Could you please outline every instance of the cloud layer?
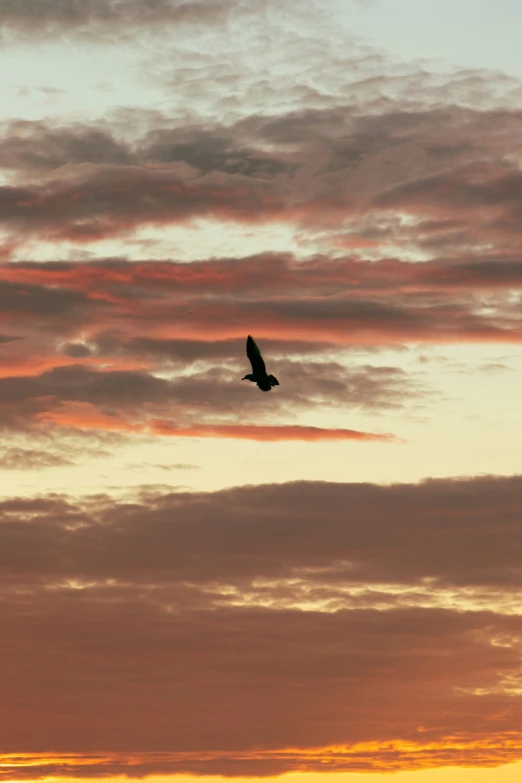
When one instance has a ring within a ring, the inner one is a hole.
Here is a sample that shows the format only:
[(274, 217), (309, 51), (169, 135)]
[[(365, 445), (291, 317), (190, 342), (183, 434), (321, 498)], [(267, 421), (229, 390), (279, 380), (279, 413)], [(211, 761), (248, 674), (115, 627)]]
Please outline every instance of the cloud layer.
[[(0, 380), (1, 422), (9, 431), (56, 427), (131, 434), (274, 438), (387, 438), (389, 429), (326, 428), (320, 432), (298, 418), (321, 407), (373, 412), (396, 410), (425, 400), (432, 391), (418, 378), (386, 363), (346, 364), (350, 347), (401, 348), (417, 344), (520, 344), (522, 336), (519, 301), (522, 269), (518, 255), (520, 162), (515, 151), (522, 117), (517, 109), (490, 106), (485, 98), (497, 82), (511, 88), (499, 75), (468, 71), (439, 76), (396, 65), (384, 75), (382, 55), (353, 54), (359, 80), (350, 84), (351, 94), (333, 88), (322, 103), (290, 80), (291, 88), (302, 104), (251, 112), (245, 118), (204, 120), (195, 113), (184, 120), (158, 112), (126, 110), (100, 122), (13, 122), (5, 124), (0, 142), (0, 161), (7, 180), (0, 188), (5, 257), (20, 261), (0, 267), (0, 292), (3, 366)], [(139, 231), (177, 229), (189, 244), (199, 231), (210, 235), (225, 224), (243, 232), (279, 226), (294, 238), (295, 252), (241, 253), (184, 263), (185, 259), (154, 260), (155, 239), (138, 239)], [(269, 396), (271, 408), (235, 381), (244, 375), (242, 342), (249, 332), (259, 339), (282, 386)], [(151, 249), (151, 258), (30, 263), (23, 255), (41, 246), (81, 257), (106, 241)], [(329, 65), (321, 76), (312, 57), (308, 79), (333, 79)], [(293, 44), (316, 51), (317, 41), (303, 36)], [(161, 3), (150, 8), (160, 14), (181, 5)], [(474, 93), (473, 109), (462, 96), (464, 88)], [(199, 65), (189, 58), (184, 79)], [(88, 13), (103, 14), (95, 4)]]
[(25, 181), (0, 187), (0, 201), (6, 225), (43, 237), (44, 227), (50, 240), (89, 243), (147, 226), (177, 226), (203, 217), (249, 225), (277, 221), (303, 233), (310, 242), (319, 231), (324, 246), (358, 247), (386, 253), (386, 247), (405, 245), (425, 253), (474, 251), (482, 254), (489, 243), (504, 251), (516, 245), (519, 171), (516, 141), (520, 132), (520, 111), (497, 108), (467, 108), (458, 105), (408, 106), (400, 99), (373, 112), (363, 92), (359, 100), (344, 100), (337, 105), (250, 116), (232, 123), (193, 119), (190, 123), (149, 112), (144, 118), (129, 110), (120, 122), (64, 126), (41, 122), (14, 122), (6, 126), (0, 144), (0, 162), (5, 169), (22, 173)]
[[(11, 672), (3, 690), (3, 753), (39, 754), (53, 747), (56, 760), (33, 758), (30, 774), (104, 775), (124, 773), (132, 755), (134, 772), (264, 775), (293, 770), (386, 770), (457, 764), (493, 764), (522, 757), (522, 736), (512, 729), (521, 719), (519, 700), (522, 573), (518, 562), (521, 477), (431, 481), (416, 485), (377, 486), (304, 482), (233, 489), (209, 494), (188, 493), (158, 494), (148, 490), (122, 501), (100, 496), (80, 500), (61, 496), (5, 500), (0, 505), (0, 549), (3, 623), (6, 641), (0, 652), (2, 670)], [(4, 774), (24, 778), (24, 766), (12, 759)], [(81, 764), (65, 755), (88, 754)], [(103, 755), (91, 759), (93, 747)]]
[[(71, 36), (93, 45), (125, 38), (125, 49), (152, 53), (132, 74), (156, 90), (148, 106), (118, 107), (107, 117), (90, 121), (85, 113), (30, 121), (10, 118), (0, 128), (0, 469), (7, 471), (61, 470), (119, 445), (165, 438), (245, 439), (259, 443), (352, 441), (356, 450), (392, 450), (403, 418), (445, 391), (428, 386), (421, 366), (392, 361), (416, 345), (431, 359), (430, 346), (521, 345), (521, 84), (501, 74), (460, 69), (441, 74), (395, 62), (310, 20), (300, 7), (298, 19), (286, 3), (277, 3), (278, 23), (271, 23), (270, 6), (219, 0), (0, 0), (3, 45), (45, 41), (46, 52)], [(72, 490), (43, 494), (29, 496), (0, 499), (0, 603), (2, 614), (0, 733), (0, 780), (188, 773), (263, 777), (291, 771), (388, 771), (452, 765), (493, 765), (522, 758), (521, 476), (434, 480), (389, 486), (304, 481), (206, 492), (160, 491), (157, 486), (79, 498)], [(239, 380), (248, 370), (244, 339), (253, 333), (281, 385), (267, 396)], [(356, 428), (350, 417), (395, 417)], [(497, 359), (482, 367), (484, 374), (504, 366)], [(203, 239), (220, 250), (198, 252)], [(195, 467), (184, 454), (175, 468)], [(131, 470), (144, 469), (127, 454)]]
[[(3, 313), (0, 379), (0, 424), (8, 431), (34, 432), (55, 426), (132, 434), (265, 439), (387, 439), (389, 428), (358, 432), (356, 428), (317, 429), (309, 420), (305, 428), (298, 418), (319, 408), (373, 412), (397, 411), (428, 400), (433, 393), (420, 376), (377, 361), (348, 361), (352, 349), (402, 348), (417, 344), (520, 344), (522, 337), (517, 288), (522, 278), (522, 266), (517, 258), (467, 260), (447, 258), (423, 262), (406, 262), (393, 258), (370, 261), (347, 256), (333, 257), (318, 255), (302, 261), (289, 254), (264, 254), (243, 258), (209, 260), (196, 263), (104, 261), (96, 262), (11, 263), (0, 266), (0, 301)], [(243, 340), (252, 332), (260, 342), (269, 366), (281, 381), (267, 409), (265, 397), (239, 381), (248, 368)]]

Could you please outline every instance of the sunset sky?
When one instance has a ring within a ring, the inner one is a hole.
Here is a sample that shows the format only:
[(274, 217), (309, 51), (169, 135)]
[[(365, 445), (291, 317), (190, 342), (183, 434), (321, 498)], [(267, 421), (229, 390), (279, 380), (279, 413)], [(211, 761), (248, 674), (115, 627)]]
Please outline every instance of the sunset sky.
[[(521, 0), (25, 0), (0, 0), (0, 781), (148, 780), (153, 783), (280, 781), (290, 783), (512, 783), (522, 780), (522, 70)], [(280, 385), (267, 394), (241, 379), (249, 371), (244, 342), (252, 334)]]

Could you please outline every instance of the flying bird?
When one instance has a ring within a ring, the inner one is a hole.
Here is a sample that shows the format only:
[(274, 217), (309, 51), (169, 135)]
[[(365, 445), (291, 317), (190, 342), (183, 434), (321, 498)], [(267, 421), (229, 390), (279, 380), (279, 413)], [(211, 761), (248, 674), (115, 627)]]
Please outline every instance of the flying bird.
[(258, 388), (263, 391), (270, 391), (272, 387), (279, 384), (278, 380), (272, 375), (267, 375), (265, 364), (259, 348), (253, 338), (249, 335), (246, 342), (246, 353), (252, 367), (252, 373), (245, 376), (241, 380), (249, 380), (257, 384)]

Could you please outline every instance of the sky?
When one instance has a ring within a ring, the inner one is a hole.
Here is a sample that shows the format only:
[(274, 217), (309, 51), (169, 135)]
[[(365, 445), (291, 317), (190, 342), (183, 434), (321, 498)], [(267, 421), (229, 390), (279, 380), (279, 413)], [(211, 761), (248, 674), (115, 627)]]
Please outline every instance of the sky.
[[(0, 624), (0, 781), (103, 781), (341, 783), (515, 783), (522, 774), (522, 454), (520, 443), (522, 378), (522, 60), (519, 37), (522, 9), (516, 0), (303, 0), (0, 0)], [(241, 379), (250, 371), (244, 343), (251, 334), (280, 385), (267, 394)]]

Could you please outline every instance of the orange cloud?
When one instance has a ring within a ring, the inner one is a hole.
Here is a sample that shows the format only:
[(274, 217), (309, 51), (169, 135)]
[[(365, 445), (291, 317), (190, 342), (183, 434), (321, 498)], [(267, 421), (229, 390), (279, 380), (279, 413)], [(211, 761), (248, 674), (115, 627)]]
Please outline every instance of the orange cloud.
[[(31, 352), (21, 356), (9, 354), (4, 356), (0, 369), (0, 378), (6, 378), (35, 377), (56, 368), (71, 366), (71, 360), (66, 354), (50, 354), (46, 356), (38, 356)], [(138, 371), (147, 369), (147, 364), (142, 361), (113, 357), (109, 359), (101, 360), (97, 357), (82, 356), (74, 358), (74, 364), (96, 368), (103, 366), (104, 370)], [(16, 355), (21, 351), (17, 345)]]
[(270, 442), (297, 440), (313, 442), (323, 440), (336, 441), (344, 440), (397, 441), (396, 437), (390, 434), (377, 434), (346, 429), (321, 428), (310, 426), (288, 425), (273, 426), (251, 425), (217, 425), (201, 424), (188, 427), (179, 427), (168, 422), (157, 421), (150, 423), (149, 430), (157, 434), (178, 437), (203, 437), (234, 438)]
[(236, 295), (262, 293), (266, 296), (295, 292), (304, 297), (322, 292), (328, 294), (352, 291), (370, 296), (374, 292), (414, 293), (444, 291), (458, 291), (471, 293), (475, 291), (509, 289), (522, 284), (522, 263), (516, 256), (496, 258), (483, 257), (476, 259), (458, 257), (420, 262), (402, 261), (396, 257), (370, 261), (348, 257), (332, 258), (326, 255), (297, 260), (290, 254), (267, 253), (243, 258), (201, 261), (190, 264), (160, 261), (134, 262), (121, 261), (36, 263), (15, 263), (0, 266), (0, 280), (19, 285), (61, 286), (64, 290), (81, 291), (90, 296), (105, 297), (115, 303), (131, 302), (137, 291), (152, 293), (168, 290), (186, 297), (208, 294), (217, 289)]
[(388, 433), (378, 434), (345, 429), (322, 428), (310, 426), (289, 425), (269, 426), (257, 425), (195, 424), (187, 426), (176, 425), (167, 421), (153, 420), (143, 423), (134, 423), (110, 416), (100, 414), (90, 403), (70, 403), (63, 409), (42, 412), (35, 414), (35, 420), (76, 429), (96, 429), (119, 432), (151, 434), (163, 436), (185, 438), (220, 438), (243, 439), (265, 442), (292, 441), (296, 440), (312, 442), (325, 440), (330, 441), (354, 440), (367, 441), (397, 441), (396, 437)]
[(55, 425), (77, 429), (89, 429), (113, 432), (136, 433), (141, 432), (145, 429), (139, 425), (128, 422), (118, 417), (101, 414), (90, 403), (68, 403), (65, 410), (44, 411), (36, 413), (34, 418), (37, 422), (50, 423)]
[[(511, 289), (522, 283), (522, 266), (517, 259), (407, 263), (393, 259), (371, 262), (323, 257), (298, 262), (288, 255), (263, 255), (241, 260), (226, 260), (190, 264), (109, 262), (94, 264), (13, 264), (0, 268), (0, 297), (4, 322), (19, 335), (35, 334), (29, 314), (37, 313), (44, 330), (65, 342), (79, 333), (92, 340), (105, 332), (131, 336), (211, 342), (240, 337), (251, 331), (260, 337), (279, 339), (283, 332), (288, 341), (328, 342), (339, 345), (392, 345), (404, 343), (500, 342), (515, 343), (522, 341), (522, 320), (509, 299)], [(490, 292), (489, 311), (484, 313), (483, 292)], [(216, 291), (227, 292), (226, 300), (217, 298)]]

